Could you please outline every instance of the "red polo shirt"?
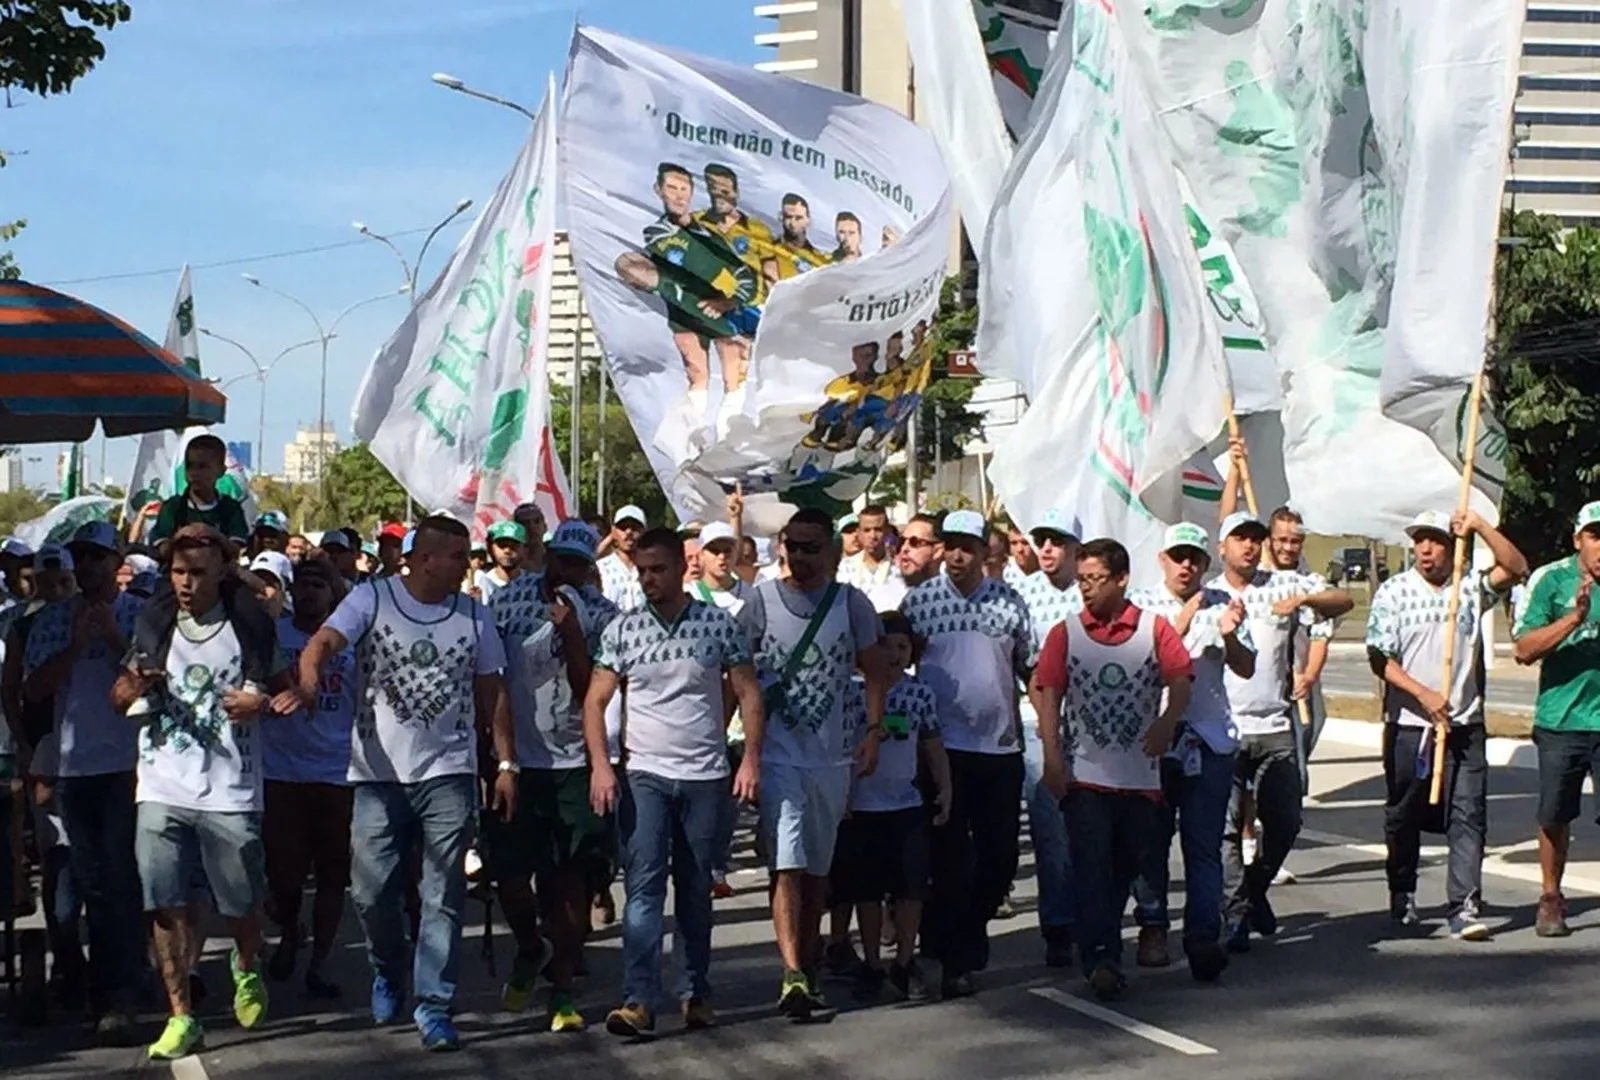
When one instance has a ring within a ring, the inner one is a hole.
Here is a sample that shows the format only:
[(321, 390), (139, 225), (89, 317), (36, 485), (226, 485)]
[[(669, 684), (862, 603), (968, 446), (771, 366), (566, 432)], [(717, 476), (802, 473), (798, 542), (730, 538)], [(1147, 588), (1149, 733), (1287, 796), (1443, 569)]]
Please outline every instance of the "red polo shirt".
[[(1157, 615), (1153, 627), (1155, 655), (1162, 678), (1169, 683), (1183, 677), (1193, 679), (1193, 662), (1181, 638), (1166, 618)], [(1035, 678), (1040, 686), (1063, 693), (1067, 691), (1067, 636), (1064, 624), (1057, 624), (1048, 631), (1042, 643), (1035, 670)], [(1113, 646), (1126, 642), (1136, 632), (1142, 611), (1126, 601), (1120, 612), (1107, 621), (1101, 621), (1086, 608), (1080, 615), (1083, 628), (1091, 639), (1101, 644)]]

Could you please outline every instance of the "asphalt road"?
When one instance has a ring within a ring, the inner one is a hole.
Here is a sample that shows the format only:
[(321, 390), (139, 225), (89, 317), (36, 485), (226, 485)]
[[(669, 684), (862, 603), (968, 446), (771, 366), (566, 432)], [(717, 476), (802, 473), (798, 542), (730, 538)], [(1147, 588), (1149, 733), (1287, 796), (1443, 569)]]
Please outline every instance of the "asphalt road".
[[(1375, 1080), (1392, 1077), (1588, 1079), (1594, 1075), (1593, 1002), (1600, 993), (1600, 840), (1587, 821), (1580, 823), (1569, 880), (1575, 936), (1564, 941), (1540, 941), (1530, 927), (1538, 874), (1530, 842), (1534, 774), (1502, 768), (1492, 779), (1491, 845), (1486, 891), (1497, 939), (1480, 945), (1451, 942), (1439, 928), (1444, 887), (1437, 848), (1428, 848), (1421, 899), (1433, 936), (1399, 937), (1384, 916), (1379, 765), (1371, 752), (1328, 743), (1319, 750), (1304, 835), (1291, 861), (1300, 881), (1274, 891), (1284, 929), (1235, 962), (1218, 986), (1197, 986), (1182, 966), (1132, 973), (1132, 985), (1113, 1011), (1090, 1002), (1077, 975), (1044, 969), (1031, 913), (1032, 873), (1025, 867), (1016, 895), (1023, 912), (999, 925), (994, 960), (973, 1000), (916, 1007), (845, 1008), (829, 1023), (794, 1026), (774, 1014), (777, 968), (759, 872), (741, 874), (739, 896), (719, 907), (714, 970), (723, 1024), (711, 1033), (685, 1034), (668, 1020), (663, 1036), (648, 1044), (624, 1045), (606, 1035), (597, 1022), (614, 1000), (619, 982), (617, 929), (597, 934), (580, 1005), (595, 1026), (579, 1036), (550, 1036), (533, 1019), (497, 1012), (495, 982), (483, 970), (475, 926), (464, 956), (461, 1025), (468, 1044), (458, 1055), (423, 1055), (409, 1026), (375, 1031), (363, 1014), (362, 958), (353, 924), (338, 963), (351, 1007), (327, 1012), (298, 999), (292, 986), (277, 989), (269, 1022), (250, 1034), (235, 1029), (223, 1003), (211, 1006), (206, 1053), (178, 1066), (144, 1064), (136, 1051), (85, 1050), (79, 1029), (62, 1026), (0, 1040), (0, 1074), (18, 1078), (172, 1077), (178, 1080), (308, 1080), (313, 1077), (488, 1078), (587, 1073), (617, 1078), (881, 1078), (885, 1080), (970, 1080), (974, 1077), (1212, 1078), (1235, 1080)], [(215, 940), (209, 974), (221, 980), (224, 943)], [(497, 937), (503, 972), (510, 943)]]
[[(1486, 674), (1487, 703), (1490, 708), (1507, 711), (1532, 711), (1537, 692), (1537, 668), (1519, 668), (1510, 656), (1509, 648), (1503, 647), (1495, 665), (1489, 668)], [(1372, 697), (1376, 692), (1376, 681), (1368, 664), (1364, 647), (1355, 643), (1336, 642), (1331, 649), (1322, 677), (1324, 693)]]

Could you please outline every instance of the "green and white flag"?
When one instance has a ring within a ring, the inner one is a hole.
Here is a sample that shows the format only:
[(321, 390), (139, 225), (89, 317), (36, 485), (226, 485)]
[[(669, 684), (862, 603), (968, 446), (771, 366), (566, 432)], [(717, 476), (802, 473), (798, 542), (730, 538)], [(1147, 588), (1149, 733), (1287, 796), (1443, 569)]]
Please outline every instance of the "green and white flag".
[[(174, 494), (173, 478), (176, 471), (181, 468), (181, 433), (174, 431), (157, 431), (141, 435), (123, 509), (124, 520), (137, 513), (146, 504), (159, 501)], [(186, 264), (182, 269), (163, 345), (166, 350), (184, 360), (185, 365), (198, 375), (201, 371), (198, 328), (195, 318), (190, 269)]]
[(547, 355), (554, 258), (557, 153), (553, 77), (530, 135), (494, 195), (439, 276), (376, 356), (358, 388), (353, 414), (353, 431), (419, 503), (469, 522), (476, 539), (526, 501), (538, 504), (552, 524), (576, 513), (550, 432)]
[(1012, 436), (997, 451), (989, 474), (1010, 515), (1026, 523), (1053, 506), (1075, 514), (1086, 536), (1114, 535), (1128, 545), (1141, 575), (1154, 572), (1153, 553), (1164, 525), (1197, 514), (1183, 492), (1186, 478), (1203, 501), (1199, 476), (1184, 476), (1223, 427), (1229, 382), (1219, 327), (1205, 289), (1171, 162), (1143, 85), (1129, 66), (1118, 16), (1103, 0), (1076, 0), (1072, 43), (1062, 43), (1051, 57), (1028, 134), (1019, 148), (992, 217), (981, 265), (979, 354), (1011, 357), (1032, 401)]
[[(1208, 220), (1231, 246), (1257, 294), (1266, 339), (1282, 376), (1285, 469), (1295, 503), (1314, 532), (1366, 535), (1396, 541), (1415, 512), (1454, 506), (1459, 475), (1426, 434), (1383, 415), (1378, 394), (1398, 281), (1408, 273), (1397, 255), (1438, 236), (1400, 234), (1424, 220), (1416, 201), (1434, 195), (1396, 182), (1415, 155), (1458, 152), (1434, 137), (1426, 147), (1413, 142), (1418, 107), (1449, 108), (1449, 103), (1410, 94), (1420, 55), (1405, 42), (1418, 26), (1454, 21), (1477, 22), (1479, 8), (1498, 8), (1501, 31), (1516, 18), (1509, 0), (1442, 0), (1428, 5), (1379, 0), (1110, 0), (1125, 20), (1134, 57), (1179, 164)], [(1482, 289), (1473, 285), (1468, 323), (1482, 330)]]

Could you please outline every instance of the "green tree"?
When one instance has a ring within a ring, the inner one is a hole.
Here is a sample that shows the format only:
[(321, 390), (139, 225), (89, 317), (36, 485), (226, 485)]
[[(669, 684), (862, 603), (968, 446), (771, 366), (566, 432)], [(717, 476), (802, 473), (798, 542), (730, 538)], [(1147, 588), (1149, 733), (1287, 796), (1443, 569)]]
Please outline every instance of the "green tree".
[[(609, 391), (604, 426), (604, 456), (606, 468), (605, 512), (630, 504), (642, 508), (651, 522), (676, 523), (661, 485), (613, 388)], [(598, 456), (600, 449), (599, 371), (592, 364), (583, 374), (580, 445), (584, 458), (576, 494), (582, 514), (598, 513)], [(551, 386), (551, 425), (557, 452), (565, 468), (570, 460), (571, 406), (570, 386)]]
[[(44, 96), (66, 93), (106, 55), (101, 35), (131, 18), (131, 6), (121, 0), (7, 0), (0, 4), (0, 87), (4, 88), (9, 105), (12, 90)], [(0, 279), (12, 280), (21, 276), (12, 252), (0, 251)], [(10, 243), (27, 224), (26, 218), (0, 224), (0, 243)], [(6, 165), (5, 155), (0, 154), (0, 168)]]
[(46, 502), (33, 492), (25, 489), (0, 493), (0, 535), (11, 534), (16, 526), (39, 517), (45, 513), (48, 508)]
[(1501, 248), (1498, 259), (1497, 334), (1488, 369), (1491, 398), (1506, 429), (1509, 446), (1503, 515), (1507, 535), (1536, 563), (1571, 553), (1572, 522), (1577, 510), (1600, 490), (1600, 231), (1588, 226), (1568, 227), (1559, 219), (1524, 211), (1503, 222), (1503, 234), (1515, 239)]
[[(979, 380), (968, 377), (950, 377), (946, 360), (951, 352), (971, 349), (976, 333), (978, 317), (976, 305), (962, 302), (959, 277), (951, 276), (944, 281), (938, 310), (928, 335), (928, 345), (933, 351), (932, 373), (917, 414), (917, 459), (924, 490), (937, 465), (962, 458), (967, 444), (981, 435), (983, 417), (969, 407)], [(871, 490), (873, 500), (890, 504), (903, 501), (907, 476), (903, 466), (884, 467)]]
[(314, 527), (330, 528), (348, 525), (367, 533), (378, 521), (403, 519), (407, 497), (403, 487), (365, 445), (357, 445), (341, 451), (328, 461), (326, 481), (327, 499), (325, 505), (316, 496), (305, 510)]

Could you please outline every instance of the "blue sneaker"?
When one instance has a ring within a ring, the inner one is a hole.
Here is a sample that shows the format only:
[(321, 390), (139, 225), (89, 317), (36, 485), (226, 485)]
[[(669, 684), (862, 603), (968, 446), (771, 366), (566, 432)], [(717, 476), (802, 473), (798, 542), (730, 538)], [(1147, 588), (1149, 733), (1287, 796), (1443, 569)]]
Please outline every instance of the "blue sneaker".
[(403, 1003), (401, 990), (382, 976), (375, 976), (371, 987), (371, 1012), (375, 1024), (382, 1026), (393, 1023), (399, 1014)]
[(453, 1052), (460, 1049), (460, 1040), (452, 1021), (447, 1015), (440, 1014), (419, 1018), (419, 1027), (423, 1049), (429, 1052)]

